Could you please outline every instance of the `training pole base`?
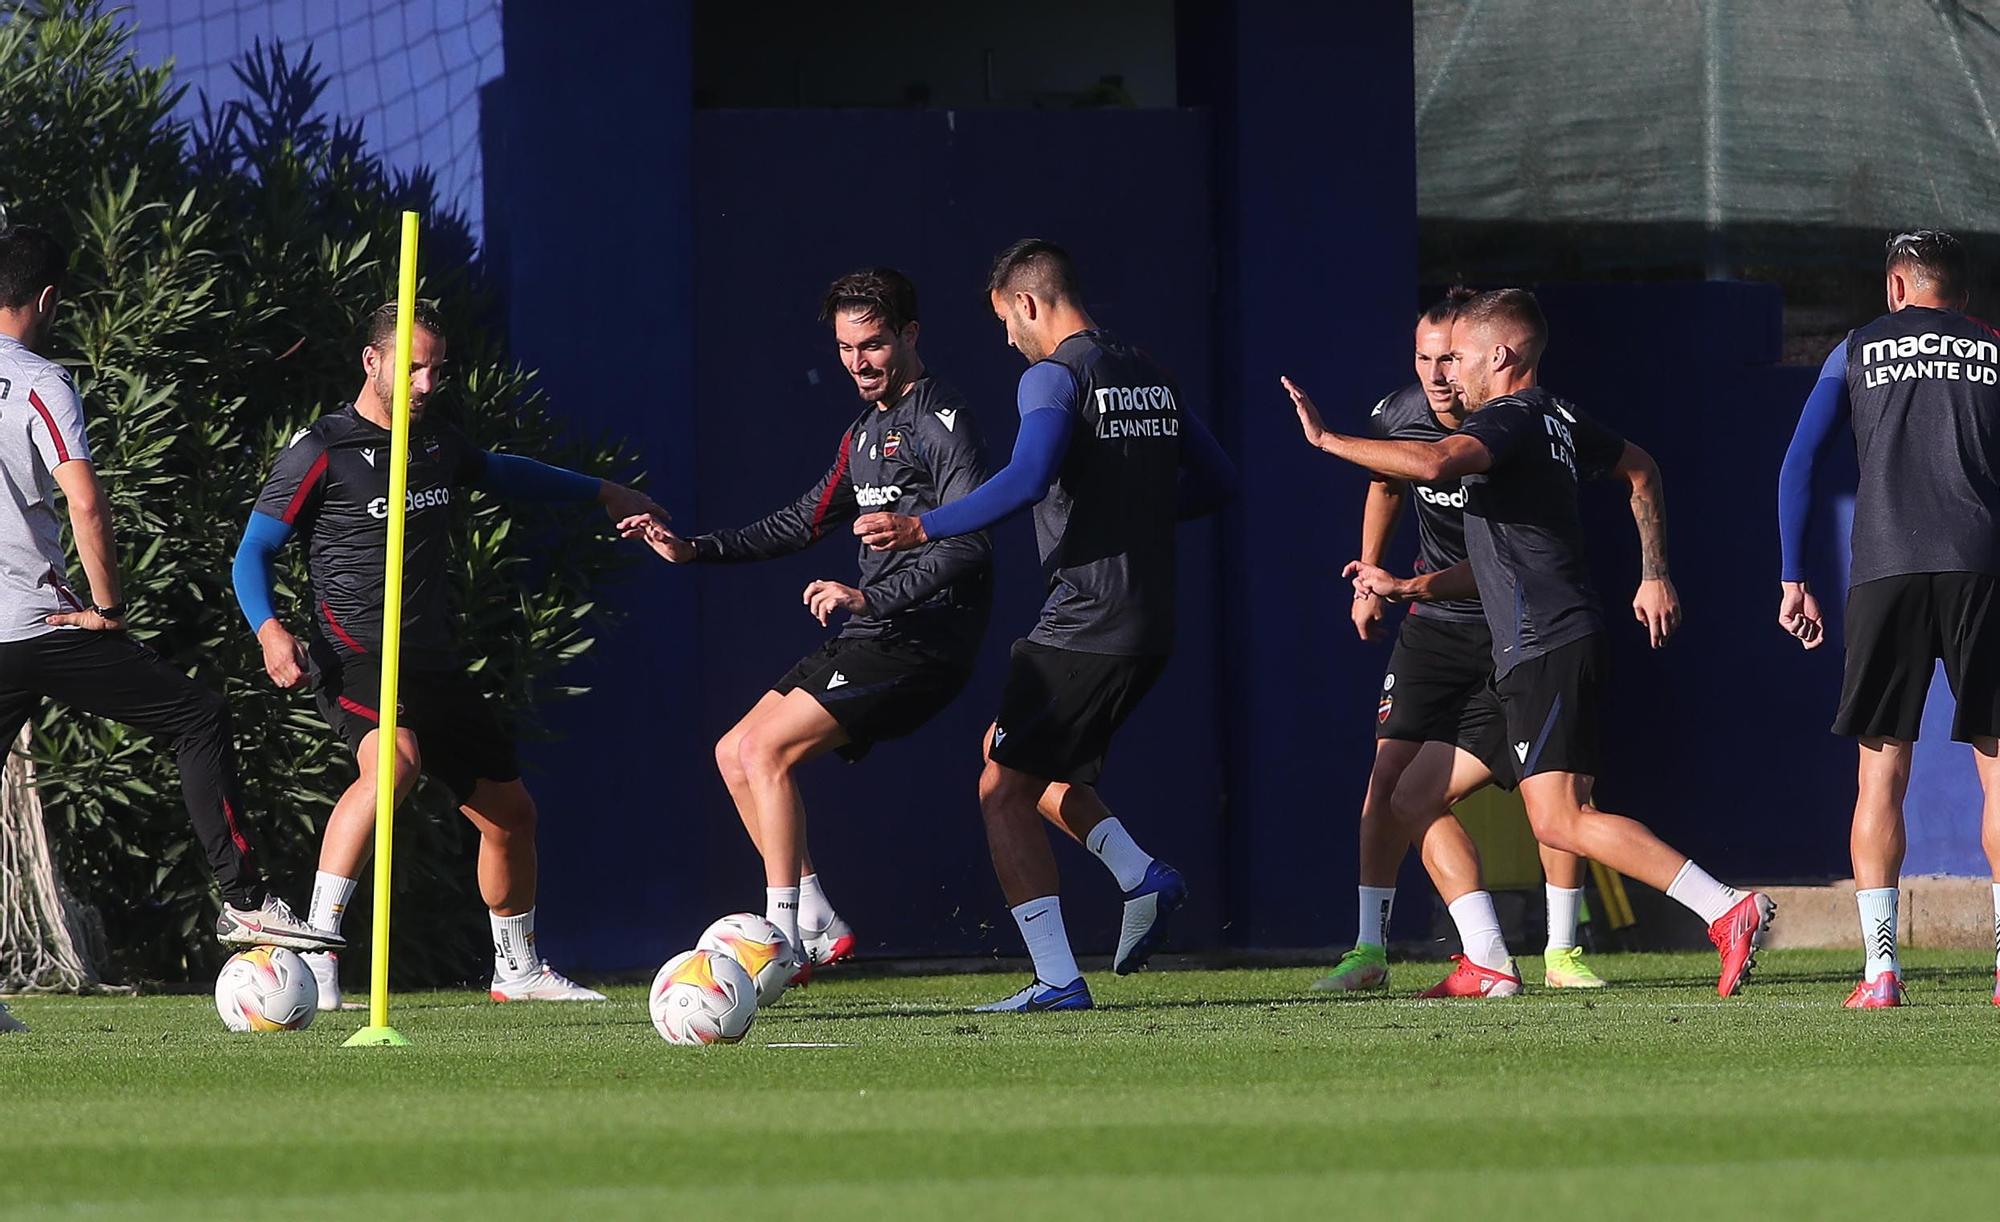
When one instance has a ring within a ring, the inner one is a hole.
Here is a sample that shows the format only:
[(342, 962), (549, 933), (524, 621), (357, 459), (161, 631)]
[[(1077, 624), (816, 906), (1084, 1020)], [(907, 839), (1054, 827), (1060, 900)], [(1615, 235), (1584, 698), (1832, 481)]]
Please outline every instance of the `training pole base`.
[(371, 1025), (360, 1029), (344, 1042), (343, 1047), (370, 1047), (389, 1046), (402, 1047), (410, 1045), (410, 1041), (392, 1027)]

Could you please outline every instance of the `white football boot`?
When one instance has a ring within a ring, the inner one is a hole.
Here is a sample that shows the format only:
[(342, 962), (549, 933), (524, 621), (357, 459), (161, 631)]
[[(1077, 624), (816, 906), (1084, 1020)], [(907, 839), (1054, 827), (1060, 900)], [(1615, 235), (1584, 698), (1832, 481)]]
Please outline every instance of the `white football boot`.
[(804, 951), (810, 958), (811, 966), (821, 968), (850, 959), (856, 949), (856, 938), (850, 926), (837, 915), (833, 915), (825, 927), (812, 929), (801, 926), (800, 931)]
[(573, 1002), (606, 1001), (605, 995), (577, 984), (544, 963), (524, 975), (504, 977), (496, 974), (490, 988), (490, 997), (497, 1002), (522, 1001)]

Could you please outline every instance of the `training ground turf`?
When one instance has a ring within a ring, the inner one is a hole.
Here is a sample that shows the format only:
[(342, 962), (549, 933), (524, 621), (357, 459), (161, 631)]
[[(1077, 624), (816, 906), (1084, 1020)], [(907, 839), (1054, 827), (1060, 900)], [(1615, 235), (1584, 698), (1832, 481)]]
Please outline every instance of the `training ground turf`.
[(1012, 976), (827, 977), (761, 1016), (744, 1045), (703, 1049), (670, 1048), (652, 1032), (637, 987), (600, 1006), (494, 1005), (471, 993), (403, 997), (394, 1018), (413, 1048), (342, 1050), (361, 1013), (326, 1015), (304, 1034), (227, 1035), (205, 996), (14, 1000), (32, 1033), (0, 1038), (0, 1216), (303, 1219), (617, 1217), (951, 1219), (1258, 1217), (1991, 1217), (2000, 1180), (2000, 1022), (1986, 955), (1911, 953), (1911, 1007), (1874, 1014), (1841, 1010), (1857, 954), (1771, 952), (1745, 997), (1714, 997), (1712, 955), (1595, 956), (1593, 963), (1623, 988), (1483, 1002), (1414, 1002), (1405, 995), (1444, 974), (1434, 962), (1395, 966), (1396, 997), (1336, 998), (1309, 992), (1310, 969), (1094, 975), (1098, 1012), (1020, 1018), (962, 1012), (1019, 984)]

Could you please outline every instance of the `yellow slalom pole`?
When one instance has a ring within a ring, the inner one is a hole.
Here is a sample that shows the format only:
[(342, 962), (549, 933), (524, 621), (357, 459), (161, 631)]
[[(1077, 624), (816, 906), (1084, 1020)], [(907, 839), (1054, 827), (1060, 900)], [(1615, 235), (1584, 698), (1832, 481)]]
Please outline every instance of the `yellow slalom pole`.
[(394, 380), (380, 696), (379, 702), (376, 829), (374, 839), (375, 865), (370, 1022), (346, 1041), (346, 1046), (403, 1046), (410, 1042), (389, 1025), (389, 961), (396, 762), (395, 745), (397, 726), (408, 462), (410, 388), (417, 275), (418, 213), (405, 211), (402, 217)]

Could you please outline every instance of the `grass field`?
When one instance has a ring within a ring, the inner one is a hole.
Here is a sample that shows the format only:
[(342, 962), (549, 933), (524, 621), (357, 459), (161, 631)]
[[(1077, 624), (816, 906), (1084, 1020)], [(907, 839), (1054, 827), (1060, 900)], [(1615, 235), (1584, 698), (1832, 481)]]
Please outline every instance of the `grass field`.
[[(341, 1049), (364, 1014), (327, 1014), (307, 1033), (229, 1036), (204, 997), (17, 999), (11, 1008), (35, 1030), (0, 1039), (0, 1217), (345, 1218), (654, 1217), (943, 1218), (1390, 1217), (1987, 1216), (2000, 1175), (2000, 1011), (1991, 1006), (1990, 957), (1913, 952), (1910, 1008), (1866, 1014), (1841, 1010), (1856, 955), (1771, 952), (1749, 994), (1729, 1002), (1713, 996), (1711, 955), (1598, 956), (1594, 962), (1621, 985), (1596, 995), (1533, 993), (1511, 1001), (1458, 1003), (1313, 995), (1311, 969), (1095, 975), (1098, 1012), (1016, 1018), (963, 1012), (1014, 987), (1013, 977), (828, 978), (763, 1014), (742, 1046), (674, 1049), (653, 1034), (636, 987), (603, 1006), (496, 1006), (471, 993), (412, 994), (396, 1012), (412, 1049)], [(1399, 995), (1442, 976), (1439, 964), (1398, 966)]]

